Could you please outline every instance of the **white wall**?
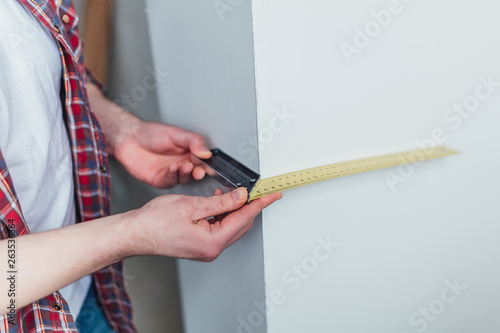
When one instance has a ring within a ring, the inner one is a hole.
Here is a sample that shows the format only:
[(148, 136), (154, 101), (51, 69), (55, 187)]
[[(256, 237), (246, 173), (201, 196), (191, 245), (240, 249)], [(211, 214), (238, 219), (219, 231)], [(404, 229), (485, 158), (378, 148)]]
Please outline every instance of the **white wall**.
[[(171, 73), (169, 84), (159, 92), (160, 105), (166, 121), (203, 133), (213, 147), (218, 146), (267, 177), (304, 168), (362, 157), (414, 148), (434, 140), (459, 150), (464, 154), (413, 166), (377, 171), (324, 182), (284, 193), (285, 198), (265, 211), (253, 230), (213, 264), (180, 263), (186, 332), (288, 332), (382, 332), (491, 332), (500, 330), (499, 250), (500, 214), (496, 208), (500, 192), (499, 158), (494, 154), (499, 135), (500, 86), (484, 85), (483, 80), (500, 81), (500, 24), (496, 16), (500, 6), (491, 0), (467, 1), (338, 1), (259, 0), (247, 1), (170, 1), (148, 0), (154, 63), (165, 65)], [(372, 30), (370, 39), (357, 36), (356, 27), (377, 29), (375, 17), (392, 10), (380, 31)], [(474, 111), (453, 111), (454, 105), (479, 101)], [(347, 43), (358, 46), (356, 52), (346, 58)], [(268, 304), (266, 319), (261, 313), (259, 304)], [(203, 185), (192, 193), (208, 194)], [(259, 157), (255, 155), (256, 136), (259, 140)]]
[[(363, 27), (374, 19), (369, 12), (387, 8), (388, 1), (325, 1), (253, 0), (256, 81), (260, 142), (260, 170), (264, 177), (343, 160), (418, 148), (418, 143), (431, 138), (436, 128), (441, 142), (463, 152), (460, 156), (429, 162), (411, 169), (395, 168), (325, 182), (284, 193), (285, 199), (263, 213), (266, 295), (270, 301), (272, 292), (283, 291), (267, 320), (269, 332), (432, 332), (492, 332), (500, 330), (500, 321), (496, 314), (500, 309), (499, 225), (500, 163), (496, 147), (500, 139), (499, 125), (500, 85), (492, 93), (483, 87), (479, 91), (484, 97), (475, 112), (464, 112), (466, 118), (460, 124), (456, 113), (446, 113), (457, 103), (472, 103), (482, 76), (500, 83), (500, 24), (497, 17), (500, 5), (492, 1), (402, 1), (389, 24), (348, 62), (340, 47), (344, 41), (353, 44), (356, 26)], [(271, 134), (273, 109), (288, 110), (290, 123)], [(340, 245), (329, 257), (324, 251), (314, 254), (319, 241), (328, 237)], [(456, 280), (467, 287), (457, 297), (447, 290), (444, 294), (450, 305), (440, 301), (441, 291)], [(402, 177), (391, 187), (386, 179), (387, 171)], [(427, 319), (419, 310), (431, 306)]]

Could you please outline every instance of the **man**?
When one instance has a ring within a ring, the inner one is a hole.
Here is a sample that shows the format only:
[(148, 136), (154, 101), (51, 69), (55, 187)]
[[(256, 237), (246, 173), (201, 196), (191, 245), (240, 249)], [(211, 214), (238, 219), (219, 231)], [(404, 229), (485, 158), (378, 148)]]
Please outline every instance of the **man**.
[[(211, 155), (201, 136), (175, 127), (142, 121), (106, 99), (84, 66), (77, 25), (78, 21), (71, 0), (0, 0), (0, 236), (0, 269), (8, 277), (0, 279), (0, 307), (3, 311), (0, 332), (113, 332), (134, 332), (129, 298), (124, 288), (122, 259), (129, 256), (150, 254), (210, 261), (215, 259), (221, 251), (241, 237), (250, 228), (255, 217), (264, 207), (281, 198), (281, 194), (274, 194), (245, 205), (247, 194), (243, 188), (223, 195), (220, 189), (210, 198), (169, 195), (158, 197), (140, 209), (109, 217), (109, 173), (106, 154), (114, 156), (135, 178), (157, 187), (167, 187), (205, 177), (205, 171), (190, 162), (191, 153), (204, 159)], [(213, 216), (216, 220), (209, 223), (206, 218)]]

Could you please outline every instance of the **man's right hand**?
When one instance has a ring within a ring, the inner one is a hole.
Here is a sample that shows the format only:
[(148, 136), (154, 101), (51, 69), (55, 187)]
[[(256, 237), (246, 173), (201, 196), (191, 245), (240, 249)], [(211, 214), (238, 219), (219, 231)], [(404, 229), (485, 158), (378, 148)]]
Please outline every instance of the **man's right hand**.
[[(129, 256), (145, 254), (151, 254), (207, 261), (215, 260), (223, 250), (241, 237), (251, 227), (255, 217), (262, 209), (281, 198), (281, 194), (277, 193), (258, 199), (245, 206), (248, 194), (244, 188), (226, 194), (216, 191), (213, 197), (196, 197), (176, 195), (167, 195), (156, 198), (140, 209), (48, 231), (24, 235), (16, 238), (16, 268), (21, 273), (17, 282), (16, 307), (20, 308), (53, 292), (93, 272)], [(0, 240), (0, 271), (4, 272), (8, 271), (7, 240)], [(0, 314), (5, 313), (10, 301), (5, 292), (0, 294)], [(8, 280), (0, 278), (0, 291), (9, 289)], [(55, 258), (54, 264), (47, 264), (47, 258)], [(215, 216), (210, 222), (206, 219)]]
[[(222, 251), (237, 240), (250, 229), (256, 216), (266, 207), (282, 197), (282, 193), (276, 193), (253, 201), (246, 206), (247, 192), (243, 187), (229, 193), (223, 194), (220, 190), (216, 191), (212, 197), (197, 197), (178, 195), (165, 195), (154, 199), (138, 210), (127, 213), (131, 229), (137, 236), (131, 248), (136, 254), (149, 254), (191, 259), (203, 261), (214, 261)], [(209, 221), (209, 217), (216, 217)]]

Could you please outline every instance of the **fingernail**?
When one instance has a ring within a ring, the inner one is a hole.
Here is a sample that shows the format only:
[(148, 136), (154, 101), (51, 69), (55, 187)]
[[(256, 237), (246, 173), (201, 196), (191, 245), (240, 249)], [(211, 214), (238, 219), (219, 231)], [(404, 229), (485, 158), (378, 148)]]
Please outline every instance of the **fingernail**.
[(236, 202), (239, 202), (241, 200), (242, 196), (242, 190), (239, 188), (237, 189), (232, 192), (233, 198)]
[(203, 146), (202, 145), (201, 150), (207, 151), (211, 151), (207, 148), (209, 147)]

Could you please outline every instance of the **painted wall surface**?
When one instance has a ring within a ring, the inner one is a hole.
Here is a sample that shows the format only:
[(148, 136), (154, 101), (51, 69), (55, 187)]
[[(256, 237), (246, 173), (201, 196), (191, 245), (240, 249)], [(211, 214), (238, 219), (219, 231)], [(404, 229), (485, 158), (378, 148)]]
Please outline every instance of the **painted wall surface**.
[[(158, 86), (159, 103), (163, 121), (202, 134), (211, 147), (219, 147), (237, 158), (244, 158), (237, 148), (240, 142), (251, 140), (256, 144), (257, 128), (253, 58), (252, 27), (250, 3), (242, 4), (240, 9), (228, 20), (222, 20), (210, 1), (200, 0), (178, 1), (148, 0), (147, 6), (152, 44), (153, 64), (163, 72), (168, 72), (163, 83)], [(254, 299), (264, 299), (264, 283), (261, 221), (258, 217), (252, 230), (237, 243), (227, 250), (213, 263), (202, 263), (182, 260), (178, 262), (185, 332), (189, 333), (202, 332), (236, 332), (239, 317), (251, 311)], [(208, 196), (212, 194), (217, 185), (208, 181), (189, 187), (185, 186), (174, 188), (174, 192)], [(247, 165), (258, 170), (257, 152), (254, 148), (253, 158)], [(266, 332), (264, 325), (254, 332)]]
[[(106, 88), (108, 97), (131, 112), (146, 120), (159, 121), (156, 91), (152, 86), (144, 83), (145, 77), (150, 84), (152, 63), (149, 39), (149, 30), (145, 10), (145, 0), (121, 0), (115, 2), (112, 24), (113, 35), (109, 63), (108, 81)], [(155, 256), (139, 256), (125, 259), (125, 272), (126, 286), (129, 293), (134, 311), (134, 322), (139, 332), (160, 332), (179, 333), (183, 332), (175, 259)], [(116, 161), (110, 158), (112, 183), (111, 202), (112, 215), (140, 207), (153, 198), (164, 193), (136, 180)], [(73, 0), (80, 19), (79, 27), (81, 35), (84, 36), (85, 8), (86, 0)]]
[(261, 172), (264, 177), (335, 162), (441, 143), (462, 151), (462, 155), (404, 168), (394, 168), (324, 182), (284, 193), (284, 199), (263, 213), (263, 223), (268, 332), (337, 332), (341, 333), (378, 332), (495, 332), (500, 330), (500, 265), (500, 213), (498, 207), (500, 196), (500, 158), (497, 153), (500, 98), (500, 3), (493, 1), (326, 1), (253, 0), (255, 60)]
[[(416, 165), (350, 176), (285, 192), (285, 198), (266, 210), (249, 234), (210, 265), (180, 261), (181, 288), (186, 332), (288, 333), (301, 332), (385, 332), (494, 332), (500, 330), (500, 266), (499, 223), (500, 159), (495, 153), (500, 117), (500, 38), (499, 3), (490, 0), (462, 1), (359, 0), (355, 2), (326, 0), (180, 1), (148, 0), (154, 64), (171, 73), (157, 92), (164, 121), (202, 133), (213, 147), (218, 146), (267, 177), (324, 164), (444, 143), (464, 154)], [(212, 185), (200, 184), (187, 193), (208, 195)], [(262, 303), (268, 306), (264, 317)]]

